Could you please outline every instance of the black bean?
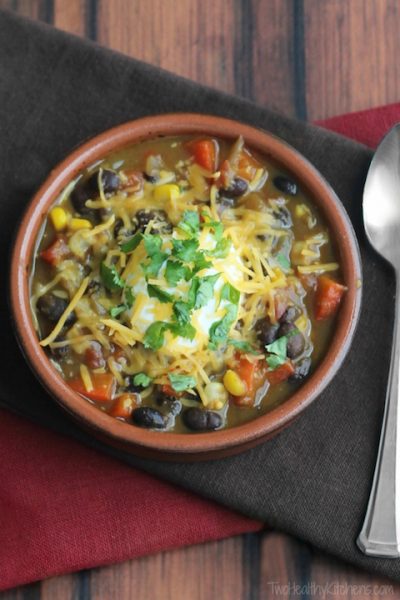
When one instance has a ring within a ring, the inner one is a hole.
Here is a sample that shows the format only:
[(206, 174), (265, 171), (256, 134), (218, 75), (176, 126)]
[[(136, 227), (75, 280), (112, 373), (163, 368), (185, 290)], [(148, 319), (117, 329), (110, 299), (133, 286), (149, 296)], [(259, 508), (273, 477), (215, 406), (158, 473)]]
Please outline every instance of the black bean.
[(288, 307), (279, 320), (280, 320), (280, 323), (292, 323), (297, 319), (298, 315), (298, 311), (296, 307), (292, 306), (291, 306), (289, 307)]
[(295, 370), (293, 375), (291, 376), (289, 380), (295, 382), (303, 380), (309, 373), (311, 366), (311, 360), (308, 356), (294, 365)]
[(133, 375), (133, 376), (126, 379), (125, 382), (125, 389), (127, 392), (138, 393), (142, 392), (142, 390), (149, 386), (144, 386), (140, 384), (135, 384), (134, 381), (135, 375)]
[(221, 415), (215, 412), (206, 410), (199, 408), (188, 408), (183, 414), (182, 418), (185, 425), (190, 429), (196, 431), (208, 431), (218, 429), (222, 424), (222, 419)]
[(145, 172), (143, 172), (143, 175), (144, 177), (148, 182), (153, 184), (157, 182), (157, 177), (153, 175), (150, 175)]
[(278, 337), (288, 336), (287, 343), (287, 356), (292, 359), (293, 359), (301, 355), (304, 350), (305, 346), (305, 339), (304, 337), (293, 323), (286, 322), (280, 325), (278, 333)]
[(273, 183), (276, 188), (282, 192), (289, 195), (296, 196), (298, 188), (296, 183), (288, 178), (287, 177), (278, 175), (273, 179)]
[(224, 188), (222, 191), (223, 195), (228, 198), (235, 198), (240, 196), (244, 194), (248, 189), (248, 185), (247, 181), (239, 177), (235, 177), (230, 184), (228, 188)]
[(276, 222), (276, 225), (283, 228), (290, 228), (293, 224), (290, 212), (286, 207), (282, 206), (273, 210), (272, 214)]
[(258, 320), (255, 325), (255, 330), (257, 337), (263, 346), (273, 343), (277, 339), (280, 326), (279, 323), (273, 324), (267, 316), (265, 318)]
[[(68, 301), (52, 294), (47, 294), (41, 297), (40, 297), (37, 303), (37, 307), (40, 313), (51, 322), (57, 322), (67, 307), (68, 305)], [(70, 326), (75, 322), (76, 318), (75, 313), (71, 312), (66, 321), (65, 326)]]
[(162, 429), (166, 427), (166, 421), (164, 416), (157, 410), (153, 408), (144, 406), (145, 407), (139, 407), (134, 410), (132, 414), (132, 419), (135, 424), (141, 427), (147, 428), (158, 429)]
[(134, 232), (138, 231), (143, 232), (151, 221), (153, 221), (152, 227), (149, 234), (170, 233), (172, 232), (172, 225), (169, 221), (166, 214), (164, 210), (154, 210), (142, 209), (137, 212), (133, 220), (135, 227)]
[[(99, 194), (99, 171), (95, 171), (88, 179), (78, 183), (72, 192), (70, 197), (72, 205), (78, 213), (91, 217), (97, 216), (95, 210), (86, 207), (86, 201), (90, 199), (95, 199)], [(104, 193), (109, 194), (114, 193), (118, 188), (120, 184), (120, 179), (117, 174), (110, 170), (104, 169), (101, 175), (101, 180)]]

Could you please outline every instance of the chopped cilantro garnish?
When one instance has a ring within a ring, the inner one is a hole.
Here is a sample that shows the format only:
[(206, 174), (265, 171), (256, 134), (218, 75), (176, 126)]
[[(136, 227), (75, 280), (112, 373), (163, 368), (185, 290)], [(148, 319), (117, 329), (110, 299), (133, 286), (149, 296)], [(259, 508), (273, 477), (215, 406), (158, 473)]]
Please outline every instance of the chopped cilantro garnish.
[(151, 277), (157, 277), (157, 276), (162, 265), (168, 257), (168, 254), (163, 252), (155, 252), (150, 258), (149, 263), (141, 263), (141, 266), (146, 278)]
[(193, 340), (196, 334), (196, 329), (189, 323), (182, 324), (178, 323), (174, 323), (168, 324), (168, 329), (173, 335), (175, 337), (179, 336)]
[(187, 210), (188, 211), (184, 211), (182, 221), (179, 222), (178, 228), (185, 232), (185, 233), (191, 237), (195, 236), (198, 234), (200, 226), (199, 214), (195, 211), (191, 211)]
[(175, 285), (183, 279), (188, 280), (191, 275), (191, 271), (189, 267), (183, 264), (179, 261), (168, 260), (166, 264), (165, 275), (167, 282), (171, 285)]
[(276, 260), (282, 269), (286, 270), (290, 269), (291, 265), (290, 261), (288, 260), (286, 256), (281, 253), (278, 253), (275, 257)]
[(226, 300), (233, 304), (237, 305), (239, 302), (240, 298), (240, 294), (239, 290), (238, 290), (229, 283), (225, 283), (221, 291), (221, 300)]
[(139, 386), (144, 388), (149, 386), (152, 381), (152, 378), (142, 372), (140, 372), (133, 376), (133, 383), (135, 386)]
[(161, 288), (158, 286), (152, 284), (148, 284), (147, 286), (147, 290), (149, 297), (153, 297), (158, 299), (161, 303), (172, 303), (173, 301), (173, 296), (165, 291)]
[(100, 274), (102, 282), (106, 288), (110, 291), (115, 291), (123, 289), (125, 285), (125, 283), (118, 273), (114, 265), (107, 266), (103, 261), (100, 266)]
[(162, 244), (162, 240), (159, 235), (145, 234), (143, 236), (145, 247), (147, 254), (151, 257), (156, 254), (160, 253)]
[(168, 377), (172, 387), (175, 391), (180, 392), (185, 391), (192, 388), (196, 386), (196, 381), (194, 377), (187, 375), (168, 373)]
[(211, 349), (215, 349), (221, 344), (226, 342), (228, 337), (229, 332), (237, 316), (237, 306), (233, 304), (229, 304), (226, 308), (226, 313), (222, 319), (212, 324), (209, 331), (209, 340), (210, 338), (209, 346)]
[(194, 309), (198, 309), (206, 305), (212, 298), (214, 294), (214, 287), (217, 280), (220, 276), (218, 272), (216, 275), (212, 275), (204, 277), (199, 279), (195, 297)]
[(181, 240), (173, 239), (172, 241), (173, 247), (172, 254), (176, 257), (185, 262), (190, 262), (194, 260), (198, 249), (199, 243), (197, 239), (192, 238), (187, 240)]
[(182, 325), (188, 323), (190, 320), (190, 315), (191, 309), (188, 303), (182, 301), (178, 301), (174, 303), (173, 308), (174, 315), (178, 323)]
[(133, 294), (132, 289), (131, 287), (125, 287), (124, 294), (125, 298), (125, 302), (128, 308), (131, 308), (133, 305), (135, 301), (135, 298)]
[(145, 348), (149, 348), (153, 350), (159, 350), (163, 346), (164, 342), (164, 336), (165, 332), (168, 327), (168, 323), (161, 321), (156, 321), (149, 326), (146, 331), (144, 335), (143, 343)]
[(287, 359), (287, 344), (288, 336), (282, 336), (270, 344), (265, 346), (266, 349), (269, 354), (266, 359), (267, 363), (271, 370), (275, 369), (279, 366), (285, 363)]
[(193, 272), (197, 272), (203, 269), (210, 267), (212, 264), (211, 262), (207, 260), (204, 254), (204, 251), (198, 251), (195, 255), (193, 260), (194, 264)]
[(118, 316), (127, 309), (127, 306), (124, 304), (120, 304), (122, 305), (119, 305), (110, 309), (110, 315), (112, 318), (116, 318)]
[(217, 243), (214, 249), (206, 252), (208, 256), (210, 256), (216, 258), (225, 258), (228, 254), (231, 248), (232, 243), (230, 239), (226, 238), (221, 238)]
[(138, 232), (134, 235), (134, 236), (127, 241), (120, 245), (121, 250), (125, 253), (129, 253), (135, 250), (140, 243), (143, 237), (142, 233)]
[(246, 353), (253, 354), (255, 355), (260, 354), (259, 350), (258, 350), (251, 345), (248, 341), (242, 340), (238, 340), (231, 338), (230, 337), (227, 341), (228, 344), (233, 346), (238, 349)]

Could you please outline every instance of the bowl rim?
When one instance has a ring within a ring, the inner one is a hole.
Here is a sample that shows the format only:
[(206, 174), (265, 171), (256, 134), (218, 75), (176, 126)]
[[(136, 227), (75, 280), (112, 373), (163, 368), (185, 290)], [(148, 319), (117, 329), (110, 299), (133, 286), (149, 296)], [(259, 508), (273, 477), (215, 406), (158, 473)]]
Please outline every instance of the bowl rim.
[[(85, 427), (91, 429), (94, 435), (106, 436), (110, 442), (146, 451), (172, 455), (179, 459), (180, 455), (207, 455), (255, 444), (283, 428), (316, 399), (338, 371), (350, 347), (359, 316), (361, 301), (361, 262), (356, 236), (347, 213), (333, 189), (315, 167), (302, 155), (286, 142), (268, 132), (238, 121), (217, 116), (192, 113), (169, 113), (132, 120), (107, 130), (90, 139), (75, 149), (53, 169), (30, 201), (19, 225), (11, 257), (10, 296), (11, 309), (18, 341), (30, 367), (52, 397)], [(68, 183), (84, 169), (112, 152), (146, 139), (184, 134), (195, 135), (211, 135), (233, 140), (242, 134), (247, 144), (294, 175), (323, 214), (334, 236), (339, 253), (344, 281), (348, 289), (340, 308), (333, 337), (326, 353), (310, 378), (288, 399), (269, 412), (241, 425), (211, 432), (193, 434), (151, 431), (122, 422), (101, 411), (69, 387), (56, 370), (39, 344), (31, 313), (29, 294), (31, 269), (40, 229), (51, 206)]]

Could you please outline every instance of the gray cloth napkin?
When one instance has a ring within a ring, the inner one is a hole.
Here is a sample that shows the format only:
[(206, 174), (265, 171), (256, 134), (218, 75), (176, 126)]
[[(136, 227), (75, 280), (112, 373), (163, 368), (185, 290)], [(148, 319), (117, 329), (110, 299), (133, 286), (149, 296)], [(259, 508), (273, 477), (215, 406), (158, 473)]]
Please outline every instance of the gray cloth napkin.
[[(365, 511), (375, 462), (382, 417), (392, 332), (394, 282), (391, 273), (366, 245), (361, 222), (361, 192), (372, 153), (365, 147), (315, 127), (289, 119), (246, 101), (229, 96), (96, 46), (45, 26), (0, 11), (0, 233), (2, 294), (0, 298), (3, 350), (0, 366), (0, 402), (3, 406), (131, 464), (189, 489), (300, 538), (349, 562), (400, 580), (400, 561), (365, 558), (354, 545)], [(200, 464), (169, 464), (136, 458), (99, 443), (77, 428), (46, 394), (26, 365), (14, 338), (6, 300), (7, 259), (12, 242), (12, 235), (31, 196), (55, 164), (81, 142), (109, 127), (140, 116), (172, 111), (190, 111), (223, 115), (263, 128), (285, 139), (302, 153), (322, 172), (341, 198), (351, 218), (360, 242), (364, 274), (364, 299), (360, 325), (350, 353), (335, 380), (317, 401), (289, 428), (274, 439), (239, 456)]]

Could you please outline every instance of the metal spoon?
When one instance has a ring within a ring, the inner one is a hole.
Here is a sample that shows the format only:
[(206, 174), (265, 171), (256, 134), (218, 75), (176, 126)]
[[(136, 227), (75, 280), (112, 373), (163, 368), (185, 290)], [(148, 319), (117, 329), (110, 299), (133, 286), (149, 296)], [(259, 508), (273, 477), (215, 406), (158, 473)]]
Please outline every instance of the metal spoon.
[(366, 234), (371, 244), (378, 253), (390, 263), (394, 270), (396, 281), (395, 312), (394, 331), (382, 429), (376, 466), (367, 510), (363, 526), (357, 541), (359, 548), (367, 555), (380, 557), (395, 558), (400, 556), (400, 467), (400, 441), (398, 437), (400, 429), (399, 419), (400, 415), (400, 323), (399, 297), (400, 259), (400, 123), (388, 133), (379, 146), (372, 161), (365, 184), (363, 200), (363, 211)]

